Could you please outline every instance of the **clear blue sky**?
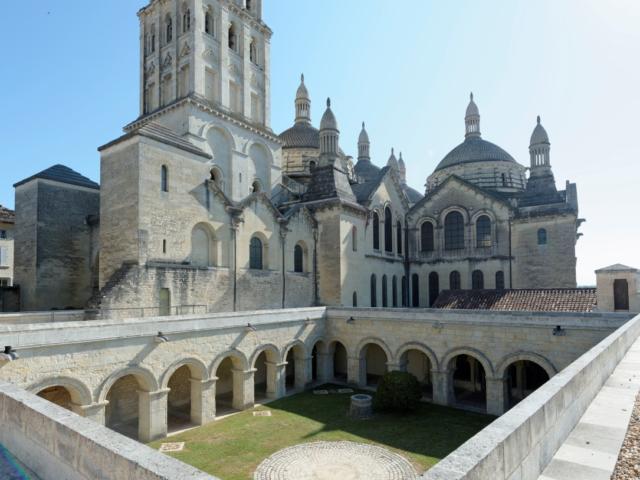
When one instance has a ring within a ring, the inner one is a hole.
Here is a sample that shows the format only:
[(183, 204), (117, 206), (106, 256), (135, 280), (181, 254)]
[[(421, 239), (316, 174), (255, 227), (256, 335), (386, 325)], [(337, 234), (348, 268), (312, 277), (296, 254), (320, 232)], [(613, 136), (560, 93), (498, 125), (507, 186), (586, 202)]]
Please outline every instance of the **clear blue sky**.
[[(420, 190), (439, 160), (463, 139), (463, 114), (472, 89), (481, 112), (483, 137), (507, 149), (519, 162), (528, 164), (528, 141), (539, 113), (552, 141), (552, 164), (559, 187), (568, 179), (577, 182), (584, 236), (578, 242), (578, 283), (594, 284), (593, 269), (620, 261), (640, 268), (640, 6), (639, 0), (506, 1), (342, 0), (265, 0), (264, 18), (274, 31), (272, 42), (272, 125), (278, 133), (293, 123), (293, 97), (302, 71), (313, 99), (312, 114), (317, 125), (325, 98), (329, 95), (340, 125), (342, 149), (355, 156), (357, 136), (362, 119), (367, 122), (374, 162), (384, 165), (392, 146), (402, 151), (408, 166), (409, 184)], [(5, 48), (0, 86), (0, 204), (14, 206), (12, 184), (53, 164), (61, 162), (98, 181), (99, 175), (98, 146), (120, 135), (122, 126), (138, 116), (138, 25), (135, 13), (146, 1), (22, 0), (5, 4), (0, 37)]]

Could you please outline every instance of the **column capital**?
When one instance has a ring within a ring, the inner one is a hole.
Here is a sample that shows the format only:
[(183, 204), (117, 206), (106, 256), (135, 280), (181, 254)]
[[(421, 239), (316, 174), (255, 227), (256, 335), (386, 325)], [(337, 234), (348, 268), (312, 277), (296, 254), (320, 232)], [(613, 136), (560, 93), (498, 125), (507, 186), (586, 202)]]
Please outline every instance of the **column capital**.
[(219, 378), (215, 376), (207, 379), (189, 378), (191, 384), (201, 385), (204, 387), (209, 387), (215, 384), (218, 379)]
[(170, 391), (169, 387), (164, 389), (160, 389), (156, 391), (152, 391), (138, 390), (139, 393), (148, 395), (150, 399), (157, 399), (167, 395)]

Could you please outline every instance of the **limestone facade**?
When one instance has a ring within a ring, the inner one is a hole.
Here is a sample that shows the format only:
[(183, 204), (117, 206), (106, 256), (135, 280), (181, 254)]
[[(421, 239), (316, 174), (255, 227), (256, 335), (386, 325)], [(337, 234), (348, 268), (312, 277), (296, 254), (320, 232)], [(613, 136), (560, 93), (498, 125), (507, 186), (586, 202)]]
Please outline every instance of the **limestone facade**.
[(15, 216), (14, 212), (0, 205), (0, 287), (8, 287), (13, 285), (14, 269), (14, 236)]

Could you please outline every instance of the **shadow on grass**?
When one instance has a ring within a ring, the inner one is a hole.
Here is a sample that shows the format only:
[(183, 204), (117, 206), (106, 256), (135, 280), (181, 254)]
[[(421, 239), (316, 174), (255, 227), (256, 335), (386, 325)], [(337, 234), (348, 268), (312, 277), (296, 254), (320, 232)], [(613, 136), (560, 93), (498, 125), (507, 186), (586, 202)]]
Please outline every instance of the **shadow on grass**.
[[(388, 413), (377, 413), (369, 420), (356, 420), (349, 417), (348, 413), (351, 394), (343, 394), (315, 395), (309, 391), (268, 403), (268, 408), (280, 410), (313, 420), (324, 426), (303, 436), (304, 441), (312, 441), (317, 435), (335, 432), (344, 432), (372, 442), (419, 455), (439, 459), (444, 457), (494, 420), (493, 416), (459, 410), (422, 402), (417, 410), (408, 414)], [(341, 387), (326, 385), (317, 389), (336, 389)]]

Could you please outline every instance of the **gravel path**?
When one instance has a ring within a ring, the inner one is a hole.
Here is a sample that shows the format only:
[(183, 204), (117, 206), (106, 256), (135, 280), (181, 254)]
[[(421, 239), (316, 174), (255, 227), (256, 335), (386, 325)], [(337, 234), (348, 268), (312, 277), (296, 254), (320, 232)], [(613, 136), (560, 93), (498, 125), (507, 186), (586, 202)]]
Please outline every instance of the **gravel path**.
[(613, 473), (610, 480), (635, 480), (640, 479), (640, 393), (636, 398), (628, 429)]

